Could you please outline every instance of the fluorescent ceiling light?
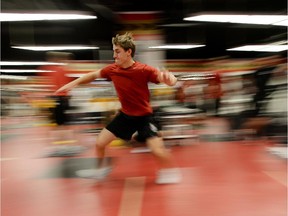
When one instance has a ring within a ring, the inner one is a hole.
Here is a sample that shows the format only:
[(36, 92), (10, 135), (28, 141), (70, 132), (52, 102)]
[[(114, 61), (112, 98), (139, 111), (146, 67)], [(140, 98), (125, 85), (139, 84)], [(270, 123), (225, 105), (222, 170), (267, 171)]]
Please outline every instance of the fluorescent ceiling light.
[(95, 49), (99, 49), (99, 47), (93, 46), (74, 45), (73, 45), (69, 45), (65, 46), (12, 46), (12, 48), (22, 49), (26, 50), (39, 51), (44, 51), (67, 50), (84, 50)]
[(188, 17), (184, 18), (184, 20), (189, 21), (195, 21), (214, 22), (235, 23), (248, 24), (254, 24), (271, 25), (288, 26), (288, 16), (286, 15), (216, 15), (209, 14), (205, 15), (200, 15)]
[(188, 23), (172, 23), (168, 24), (163, 24), (158, 26), (165, 27), (190, 27), (195, 25), (196, 24)]
[(151, 49), (189, 49), (201, 47), (206, 46), (204, 45), (163, 45), (159, 46), (154, 46), (148, 47)]
[(0, 21), (2, 22), (13, 21), (34, 21), (53, 20), (74, 20), (93, 19), (97, 19), (97, 16), (85, 14), (84, 13), (82, 14), (78, 12), (76, 13), (70, 13), (63, 11), (65, 12), (57, 13), (10, 13), (1, 13)]
[(21, 80), (26, 80), (29, 78), (26, 76), (22, 76), (8, 75), (0, 75), (0, 79), (6, 79)]
[[(287, 44), (287, 40), (283, 40), (279, 41), (276, 41), (272, 43), (269, 44), (270, 45), (283, 45)], [(267, 44), (267, 45), (268, 45), (268, 44)]]
[(285, 19), (285, 20), (277, 22), (278, 23), (271, 24), (273, 25), (286, 26), (288, 26), (288, 19)]
[(29, 73), (44, 72), (52, 72), (54, 71), (42, 70), (26, 69), (0, 69), (0, 72), (7, 73)]
[(247, 51), (270, 52), (280, 52), (288, 49), (288, 45), (247, 45), (245, 46), (237, 47), (229, 49), (226, 50), (230, 51)]
[(1, 63), (0, 61), (0, 65), (3, 66), (25, 66), (29, 65), (27, 66), (47, 65), (65, 65), (65, 63), (48, 62), (22, 62), (18, 61), (20, 62), (14, 61), (2, 61)]

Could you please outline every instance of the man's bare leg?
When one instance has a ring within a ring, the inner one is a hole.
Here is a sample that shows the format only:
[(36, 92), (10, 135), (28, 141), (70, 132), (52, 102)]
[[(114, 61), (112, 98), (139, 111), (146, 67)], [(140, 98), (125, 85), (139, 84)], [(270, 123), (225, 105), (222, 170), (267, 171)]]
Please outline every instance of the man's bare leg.
[(161, 184), (165, 184), (178, 183), (180, 182), (182, 177), (180, 171), (176, 167), (172, 159), (172, 155), (170, 153), (165, 147), (163, 140), (161, 137), (153, 137), (148, 139), (147, 140), (147, 144), (149, 148), (150, 148), (152, 153), (156, 158), (159, 161), (160, 169), (158, 172), (156, 179), (156, 183)]
[(174, 163), (172, 161), (172, 156), (170, 152), (168, 151), (164, 145), (163, 139), (160, 137), (152, 137), (148, 139), (147, 138), (146, 144), (147, 142), (147, 146), (151, 149), (152, 154), (156, 157), (157, 161), (158, 160), (161, 167), (162, 168), (170, 168), (175, 167)]
[(106, 148), (112, 141), (116, 139), (115, 135), (105, 128), (100, 132), (100, 133), (97, 138), (96, 147), (96, 157), (98, 158), (99, 162), (99, 167), (101, 167), (105, 166), (104, 161), (106, 153)]
[(111, 165), (106, 163), (105, 158), (105, 151), (108, 144), (116, 138), (112, 133), (105, 128), (99, 133), (96, 144), (96, 156), (98, 160), (99, 163), (98, 163), (96, 168), (91, 169), (79, 170), (76, 173), (76, 175), (83, 178), (91, 178), (100, 180), (104, 178), (110, 173), (112, 169)]

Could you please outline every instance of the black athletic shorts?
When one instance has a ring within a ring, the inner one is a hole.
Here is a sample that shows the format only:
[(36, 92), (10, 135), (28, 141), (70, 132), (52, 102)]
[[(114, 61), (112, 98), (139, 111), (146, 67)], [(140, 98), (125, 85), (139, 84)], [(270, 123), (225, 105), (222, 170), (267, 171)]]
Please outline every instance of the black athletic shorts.
[(119, 112), (115, 118), (106, 126), (106, 129), (113, 133), (115, 136), (124, 140), (130, 140), (132, 136), (136, 131), (137, 133), (137, 141), (141, 141), (142, 142), (146, 141), (147, 138), (158, 136), (158, 129), (155, 124), (154, 122), (153, 115), (141, 116), (131, 116), (127, 115), (122, 112)]

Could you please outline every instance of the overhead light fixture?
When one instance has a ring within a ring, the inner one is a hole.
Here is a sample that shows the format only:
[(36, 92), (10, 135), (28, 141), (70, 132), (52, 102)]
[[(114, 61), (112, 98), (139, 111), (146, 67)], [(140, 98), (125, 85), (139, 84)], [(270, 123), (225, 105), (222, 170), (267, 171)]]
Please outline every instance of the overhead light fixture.
[(148, 47), (151, 49), (191, 49), (206, 46), (204, 45), (161, 45), (159, 46), (154, 46)]
[(161, 24), (157, 26), (164, 27), (190, 27), (198, 24), (186, 23), (172, 23), (168, 24)]
[(22, 76), (8, 75), (0, 75), (0, 79), (6, 79), (21, 80), (26, 80), (29, 78), (26, 76)]
[(0, 72), (3, 73), (30, 73), (45, 72), (53, 72), (55, 71), (42, 70), (26, 69), (0, 69)]
[(0, 61), (0, 65), (3, 66), (32, 66), (49, 65), (65, 65), (65, 63), (51, 62), (27, 62), (23, 61), (25, 62), (18, 61), (20, 62), (16, 61), (2, 61), (1, 63)]
[(64, 11), (60, 13), (57, 11), (58, 12), (36, 13), (31, 13), (25, 12), (21, 13), (17, 12), (13, 13), (14, 12), (5, 13), (1, 13), (0, 21), (2, 22), (17, 21), (35, 21), (54, 20), (74, 20), (93, 19), (97, 19), (97, 16), (95, 16), (90, 14), (72, 11)]
[(288, 16), (286, 15), (238, 15), (218, 14), (203, 14), (205, 15), (200, 15), (192, 16), (184, 18), (184, 20), (189, 21), (195, 21), (212, 22), (231, 23), (250, 24), (269, 25), (288, 26)]
[(279, 52), (284, 51), (288, 49), (288, 45), (244, 45), (246, 46), (234, 47), (236, 48), (226, 49), (229, 51), (247, 51), (264, 52)]
[(37, 51), (48, 51), (71, 50), (86, 50), (95, 49), (99, 49), (99, 47), (93, 46), (75, 45), (68, 45), (64, 46), (12, 46), (12, 48), (22, 49), (26, 50)]

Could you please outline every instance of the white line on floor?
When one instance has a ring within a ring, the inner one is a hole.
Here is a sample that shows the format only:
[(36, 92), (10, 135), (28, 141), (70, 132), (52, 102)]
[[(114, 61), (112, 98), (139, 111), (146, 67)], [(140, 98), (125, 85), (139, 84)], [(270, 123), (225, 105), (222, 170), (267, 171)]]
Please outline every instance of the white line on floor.
[(11, 157), (13, 158), (0, 158), (0, 161), (6, 161), (15, 160), (22, 159), (20, 158), (15, 158)]
[(264, 173), (272, 178), (278, 182), (282, 184), (287, 187), (287, 173), (284, 171), (263, 171), (263, 173)]
[(145, 184), (145, 177), (129, 177), (131, 178), (126, 178), (124, 187), (121, 200), (118, 216), (139, 216), (141, 215), (142, 203), (143, 195)]

